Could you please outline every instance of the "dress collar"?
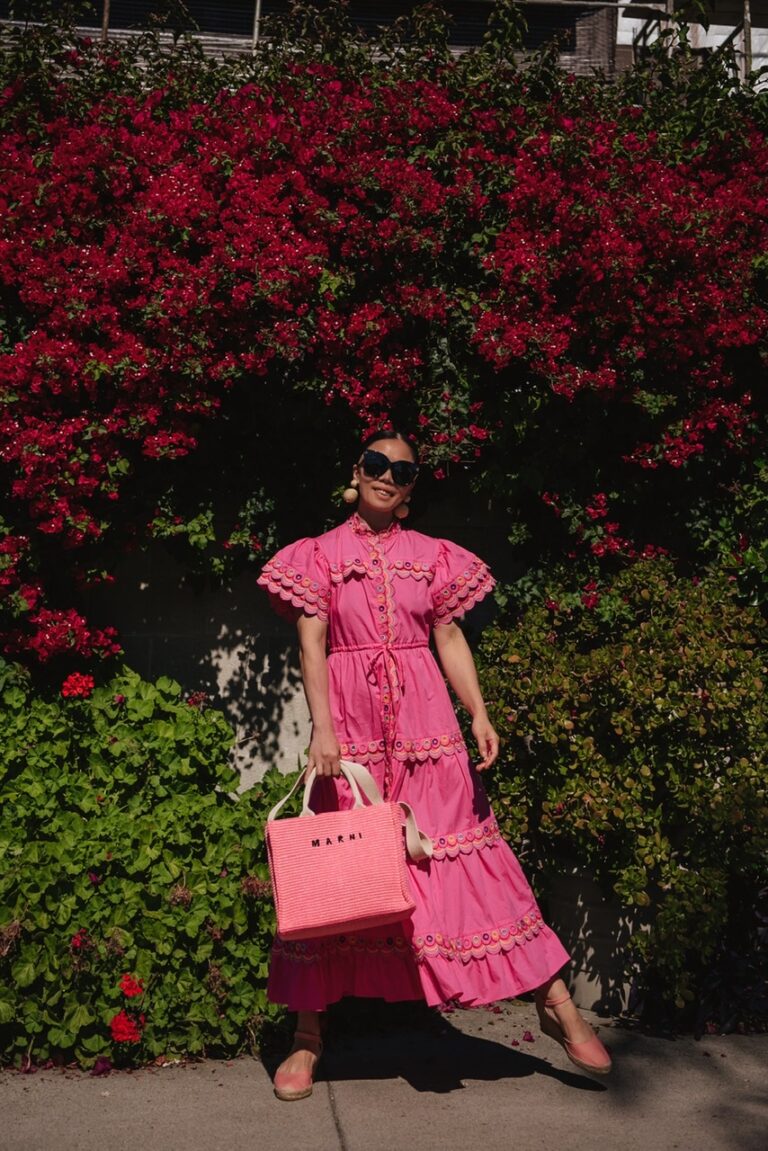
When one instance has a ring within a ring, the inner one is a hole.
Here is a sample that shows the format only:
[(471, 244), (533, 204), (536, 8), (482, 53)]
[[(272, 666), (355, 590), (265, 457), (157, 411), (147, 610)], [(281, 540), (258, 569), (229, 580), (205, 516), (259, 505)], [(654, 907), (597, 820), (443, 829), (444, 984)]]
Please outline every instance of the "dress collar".
[(347, 522), (352, 531), (357, 535), (370, 539), (383, 540), (387, 539), (398, 533), (401, 529), (401, 525), (399, 520), (395, 518), (392, 521), (387, 527), (379, 531), (374, 530), (356, 511), (350, 517)]

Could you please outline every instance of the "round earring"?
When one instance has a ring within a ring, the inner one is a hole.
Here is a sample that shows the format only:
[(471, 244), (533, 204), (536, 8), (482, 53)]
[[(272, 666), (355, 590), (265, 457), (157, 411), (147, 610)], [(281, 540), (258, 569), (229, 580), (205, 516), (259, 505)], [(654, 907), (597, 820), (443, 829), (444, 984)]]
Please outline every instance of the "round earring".
[(342, 494), (342, 498), (345, 503), (351, 505), (355, 503), (359, 496), (359, 484), (357, 480), (352, 480), (350, 486), (345, 489)]
[(409, 509), (408, 505), (410, 501), (410, 497), (409, 497), (394, 509), (393, 515), (399, 520), (405, 519), (409, 514)]

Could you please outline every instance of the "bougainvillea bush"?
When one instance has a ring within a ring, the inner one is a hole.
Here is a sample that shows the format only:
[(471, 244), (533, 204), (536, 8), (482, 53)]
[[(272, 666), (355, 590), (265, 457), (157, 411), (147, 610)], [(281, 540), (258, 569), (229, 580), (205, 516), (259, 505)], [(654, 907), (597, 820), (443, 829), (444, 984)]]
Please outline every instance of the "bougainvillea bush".
[(754, 545), (732, 513), (734, 489), (762, 481), (753, 461), (765, 418), (764, 374), (768, 312), (764, 253), (768, 236), (768, 156), (765, 97), (735, 84), (717, 60), (696, 70), (685, 56), (656, 55), (646, 70), (611, 83), (561, 73), (551, 51), (518, 65), (509, 5), (498, 5), (484, 47), (453, 60), (438, 15), (423, 12), (382, 40), (375, 55), (345, 24), (342, 6), (297, 7), (255, 56), (225, 63), (203, 58), (190, 40), (163, 50), (152, 37), (105, 47), (52, 28), (4, 31), (0, 61), (0, 483), (0, 584), (4, 651), (28, 661), (110, 656), (120, 642), (107, 621), (87, 617), (85, 589), (111, 580), (121, 551), (161, 537), (221, 578), (271, 545), (276, 527), (294, 532), (347, 476), (339, 465), (355, 434), (392, 417), (421, 435), (434, 475), (469, 467), (507, 512), (513, 555), (525, 565), (567, 553), (609, 566), (663, 549), (693, 563), (724, 557), (738, 567)]
[[(627, 961), (643, 990), (681, 1008), (701, 998), (704, 985), (714, 986), (713, 970), (727, 950), (740, 955), (744, 969), (755, 959), (759, 892), (768, 886), (768, 645), (763, 615), (740, 604), (729, 578), (716, 574), (700, 581), (677, 576), (669, 559), (640, 560), (620, 573), (609, 588), (571, 593), (567, 580), (551, 578), (548, 601), (525, 612), (513, 627), (494, 627), (484, 634), (479, 653), (482, 683), (503, 741), (499, 768), (491, 782), (497, 812), (512, 843), (525, 843), (527, 865), (542, 885), (554, 879), (568, 858), (588, 867), (643, 928), (635, 934)], [(753, 961), (749, 977), (743, 971), (717, 1008), (708, 1002), (715, 1024), (726, 1023), (738, 992), (740, 1024), (768, 1019), (768, 990), (764, 967)]]
[(285, 783), (276, 771), (243, 795), (231, 795), (238, 779), (227, 758), (234, 736), (221, 715), (194, 697), (185, 700), (178, 684), (165, 678), (152, 685), (126, 670), (96, 688), (88, 674), (71, 673), (57, 692), (32, 687), (28, 671), (0, 660), (0, 1015), (0, 1061), (27, 1068), (51, 1061), (100, 1069), (186, 1055), (234, 1053), (256, 1044), (263, 1021), (279, 1011), (265, 1000), (267, 958), (275, 921), (263, 844), (263, 818)]

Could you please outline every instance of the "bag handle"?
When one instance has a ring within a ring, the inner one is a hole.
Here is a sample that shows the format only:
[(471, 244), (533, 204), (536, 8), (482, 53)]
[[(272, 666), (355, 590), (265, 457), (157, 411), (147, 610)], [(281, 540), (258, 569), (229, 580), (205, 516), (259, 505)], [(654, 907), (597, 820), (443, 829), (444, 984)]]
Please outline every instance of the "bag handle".
[[(306, 765), (300, 771), (288, 793), (272, 807), (267, 817), (267, 822), (276, 819), (279, 813), (297, 789), (301, 782), (305, 783), (301, 816), (309, 816), (315, 814), (310, 806), (309, 801), (313, 785), (317, 776), (314, 767), (308, 772)], [(355, 801), (354, 806), (359, 807), (363, 806), (362, 796), (356, 775), (348, 770), (349, 766), (348, 761), (340, 761), (343, 773), (349, 784)], [(359, 768), (369, 777), (364, 786), (365, 793), (370, 802), (382, 802), (382, 798), (374, 780), (362, 765), (350, 765)]]
[[(355, 801), (354, 807), (363, 806), (362, 795), (363, 793), (372, 805), (384, 802), (374, 778), (363, 765), (350, 761), (340, 760), (341, 771), (349, 784)], [(432, 839), (418, 829), (414, 813), (409, 804), (401, 800), (399, 804), (405, 815), (406, 847), (411, 858), (416, 862), (432, 857), (433, 849)], [(315, 814), (309, 805), (311, 791), (317, 776), (314, 768), (308, 772), (305, 766), (300, 772), (287, 794), (272, 808), (267, 817), (267, 822), (276, 819), (283, 807), (292, 796), (303, 780), (305, 785), (301, 816), (311, 816)]]
[[(397, 801), (405, 814), (406, 845), (410, 857), (415, 861), (431, 858), (433, 853), (432, 839), (418, 829), (414, 812), (410, 805), (403, 801)], [(340, 761), (345, 777), (351, 782), (353, 778), (371, 803), (379, 803), (384, 802), (375, 780), (371, 774), (363, 765), (350, 761)]]

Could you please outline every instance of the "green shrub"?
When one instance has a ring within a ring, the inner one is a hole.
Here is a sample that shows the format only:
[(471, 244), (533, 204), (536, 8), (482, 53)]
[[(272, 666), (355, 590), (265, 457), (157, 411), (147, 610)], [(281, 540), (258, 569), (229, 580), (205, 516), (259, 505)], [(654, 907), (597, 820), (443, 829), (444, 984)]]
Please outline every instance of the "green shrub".
[(263, 846), (263, 815), (285, 784), (276, 770), (240, 797), (230, 794), (238, 778), (227, 762), (233, 734), (222, 716), (193, 696), (186, 701), (178, 684), (164, 678), (151, 685), (127, 669), (94, 691), (87, 677), (69, 677), (70, 698), (35, 692), (25, 672), (0, 660), (0, 796), (0, 1059), (11, 1062), (75, 1061), (87, 1068), (100, 1056), (122, 1063), (197, 1053), (230, 1054), (252, 1045), (262, 1021), (278, 1011), (266, 1003), (265, 986), (274, 915)]
[(574, 592), (550, 584), (547, 606), (530, 607), (511, 627), (496, 627), (485, 634), (479, 654), (484, 691), (503, 740), (500, 766), (491, 787), (499, 816), (511, 841), (524, 840), (530, 868), (545, 880), (568, 858), (590, 867), (644, 926), (632, 939), (632, 958), (641, 981), (680, 1007), (694, 999), (708, 960), (738, 926), (730, 910), (766, 883), (768, 838), (768, 702), (764, 691), (768, 629), (759, 613), (736, 602), (733, 580), (716, 573), (700, 581), (677, 577), (669, 560), (640, 561), (617, 576), (610, 587), (590, 587)]

